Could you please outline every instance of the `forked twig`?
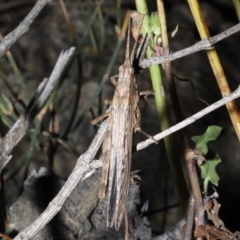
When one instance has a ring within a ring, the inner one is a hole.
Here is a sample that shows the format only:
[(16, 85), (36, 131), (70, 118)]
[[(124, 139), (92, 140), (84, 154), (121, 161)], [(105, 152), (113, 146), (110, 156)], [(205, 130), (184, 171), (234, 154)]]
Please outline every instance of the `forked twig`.
[(0, 173), (11, 159), (11, 155), (9, 155), (13, 149), (26, 133), (27, 129), (37, 114), (43, 106), (47, 100), (64, 70), (66, 66), (69, 62), (75, 50), (74, 46), (67, 51), (61, 53), (49, 79), (44, 79), (40, 84), (26, 109), (26, 113), (19, 118), (11, 128), (4, 138), (1, 139), (0, 144)]
[(51, 1), (52, 0), (38, 0), (34, 7), (32, 9), (22, 22), (20, 23), (16, 29), (11, 32), (6, 36), (5, 37), (0, 44), (0, 57), (4, 55), (9, 49), (24, 33), (28, 31), (30, 26), (36, 17), (47, 3)]

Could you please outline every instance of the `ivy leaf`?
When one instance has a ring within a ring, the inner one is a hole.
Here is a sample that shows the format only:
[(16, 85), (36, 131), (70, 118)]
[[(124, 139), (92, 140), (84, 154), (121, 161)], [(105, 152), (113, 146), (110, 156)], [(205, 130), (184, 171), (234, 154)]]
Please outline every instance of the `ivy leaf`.
[(207, 145), (209, 141), (216, 140), (216, 139), (219, 135), (222, 129), (221, 127), (217, 126), (209, 126), (207, 130), (203, 135), (197, 136), (192, 137), (191, 139), (196, 142), (197, 148), (205, 155), (208, 151), (208, 147)]
[(217, 173), (216, 171), (216, 167), (221, 161), (220, 157), (216, 154), (212, 158), (207, 160), (200, 168), (201, 168), (201, 176), (204, 180), (204, 192), (207, 192), (209, 182), (210, 182), (216, 186), (218, 186), (218, 183), (220, 178)]

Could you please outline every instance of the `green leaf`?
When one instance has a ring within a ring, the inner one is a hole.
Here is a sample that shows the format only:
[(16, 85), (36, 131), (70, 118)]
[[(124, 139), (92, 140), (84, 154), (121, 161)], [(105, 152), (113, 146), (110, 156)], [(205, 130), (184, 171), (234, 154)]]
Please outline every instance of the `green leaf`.
[(201, 168), (201, 176), (204, 180), (204, 192), (207, 192), (209, 182), (210, 182), (216, 186), (218, 186), (219, 178), (219, 177), (216, 171), (216, 167), (221, 161), (220, 157), (216, 154), (212, 158), (207, 160), (200, 168)]
[(209, 141), (216, 140), (216, 139), (219, 135), (222, 129), (221, 127), (217, 126), (209, 126), (207, 130), (203, 135), (197, 136), (192, 137), (191, 139), (196, 142), (197, 148), (205, 155), (208, 151), (208, 147), (207, 145)]

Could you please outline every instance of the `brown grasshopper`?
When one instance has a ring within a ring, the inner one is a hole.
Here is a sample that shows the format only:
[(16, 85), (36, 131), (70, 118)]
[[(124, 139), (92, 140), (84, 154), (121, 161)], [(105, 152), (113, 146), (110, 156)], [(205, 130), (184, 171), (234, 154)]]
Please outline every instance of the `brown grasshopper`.
[[(122, 221), (126, 208), (126, 202), (129, 188), (132, 148), (132, 140), (133, 132), (138, 131), (151, 138), (153, 137), (141, 130), (140, 123), (140, 112), (138, 104), (139, 98), (139, 94), (137, 89), (136, 76), (138, 69), (137, 69), (139, 60), (142, 59), (149, 42), (149, 38), (146, 37), (141, 43), (137, 51), (136, 51), (139, 32), (130, 56), (130, 45), (130, 17), (129, 22), (125, 59), (124, 64), (119, 67), (119, 75), (110, 78), (112, 82), (116, 87), (113, 99), (109, 111), (91, 122), (95, 124), (104, 118), (108, 116), (108, 132), (103, 143), (103, 160), (101, 185), (99, 191), (99, 197), (101, 198), (105, 197), (105, 190), (108, 183), (108, 198), (107, 221), (107, 226), (112, 227), (115, 223), (115, 229), (118, 230)], [(116, 81), (116, 77), (118, 77), (118, 81)]]

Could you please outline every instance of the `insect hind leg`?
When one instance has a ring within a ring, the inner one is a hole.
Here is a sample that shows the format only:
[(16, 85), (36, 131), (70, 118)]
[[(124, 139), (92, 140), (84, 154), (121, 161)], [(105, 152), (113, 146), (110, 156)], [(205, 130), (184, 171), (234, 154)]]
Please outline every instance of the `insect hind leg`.
[(141, 129), (141, 124), (140, 126), (141, 119), (141, 115), (139, 107), (137, 105), (136, 111), (135, 109), (135, 114), (134, 119), (135, 117), (135, 123), (134, 132), (138, 131), (139, 132), (146, 136), (148, 138), (154, 141), (156, 145), (157, 143), (158, 145), (158, 141), (154, 139), (154, 137)]

